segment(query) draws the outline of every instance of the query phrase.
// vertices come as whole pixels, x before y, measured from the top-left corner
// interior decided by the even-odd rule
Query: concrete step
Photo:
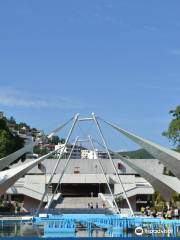
[[[88,202],[89,204],[91,203],[93,204],[93,208],[96,208],[96,204],[98,204],[98,208],[102,208],[103,206],[103,202],[97,197],[65,197],[61,199],[61,202],[57,203],[56,208],[88,208]]]
[[[97,208],[99,209],[93,208],[95,209],[85,208],[60,208],[58,209],[54,209],[52,210],[52,214],[111,214],[114,213],[110,210],[112,209]],[[50,213],[51,213],[51,209],[47,212]]]

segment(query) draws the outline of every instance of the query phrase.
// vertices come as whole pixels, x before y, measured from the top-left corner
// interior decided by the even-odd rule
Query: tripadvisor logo
[[[144,232],[142,227],[139,227],[135,228],[135,234],[139,236],[143,234],[143,232]]]
[[[135,228],[135,234],[139,236],[143,235],[144,234],[170,234],[172,233],[172,229],[152,229],[154,230],[150,229],[143,229],[142,227],[139,227]]]

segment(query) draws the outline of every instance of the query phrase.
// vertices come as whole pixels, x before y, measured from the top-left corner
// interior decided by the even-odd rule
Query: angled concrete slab
[[[32,148],[38,144],[40,140],[36,140],[38,141],[35,141],[27,145],[13,153],[5,157],[0,159],[0,171],[6,167],[7,167],[16,160],[25,154],[29,152],[31,152],[29,151],[33,149]],[[72,118],[66,122],[55,129],[48,135],[48,138],[51,138],[52,137],[63,128],[70,122],[71,122],[73,118]]]
[[[29,152],[31,152],[29,151],[33,149],[32,148],[38,144],[38,141],[34,141],[36,142],[33,142],[20,149],[13,153],[5,157],[0,159],[0,170],[1,170],[7,167],[16,160],[18,159],[25,154]]]
[[[53,151],[35,160],[33,160],[27,163],[23,164],[20,166],[7,170],[0,172],[0,194],[1,194],[5,193],[8,188],[10,187],[19,179],[25,174],[29,171],[34,167],[40,163],[47,158],[51,156],[56,152],[59,151],[60,147],[59,149]]]
[[[104,120],[102,120],[112,127],[123,134],[146,150],[153,156],[158,159],[179,179],[180,179],[180,153],[177,152],[169,149],[157,144],[145,139],[140,137],[125,130],[111,123]]]
[[[152,185],[155,190],[156,191],[160,192],[160,193],[164,198],[167,201],[169,201],[173,193],[177,190],[173,184],[173,182],[171,178],[167,178],[162,174],[158,174],[158,176],[155,172],[155,174],[152,173],[148,170],[144,169],[140,166],[139,166],[135,163],[134,163],[132,159],[129,159],[124,157],[119,154],[113,153],[120,159],[125,163],[135,170],[136,172]],[[180,184],[180,182],[176,177],[175,180],[177,184]],[[171,183],[171,184],[169,183],[170,181]],[[179,187],[178,189],[180,190]],[[166,176],[168,177],[170,176]]]

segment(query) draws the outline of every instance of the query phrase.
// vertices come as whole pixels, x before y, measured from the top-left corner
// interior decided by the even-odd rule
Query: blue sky
[[[167,128],[170,118],[168,111],[175,108],[179,104],[180,80],[180,1],[154,0],[149,1],[141,0],[115,0],[111,1],[105,0],[64,0],[60,1],[34,0],[30,1],[26,0],[12,1],[0,1],[0,108],[8,116],[13,115],[17,121],[24,121],[35,127],[42,129],[48,132],[77,112],[87,116],[93,112],[117,124],[122,127],[165,146],[171,146],[165,138],[161,136],[162,131]],[[117,134],[107,129],[106,134],[111,140],[114,149],[131,149],[135,147],[128,141],[121,140]]]

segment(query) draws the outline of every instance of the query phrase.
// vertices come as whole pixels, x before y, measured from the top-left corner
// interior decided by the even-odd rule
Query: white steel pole
[[[62,178],[63,177],[66,170],[70,161],[72,153],[73,153],[75,147],[79,137],[76,137],[76,138],[70,153],[68,157],[67,161],[63,169],[57,185],[55,190],[50,200],[50,204],[49,202],[48,205],[47,209],[49,209],[53,200],[54,196],[56,193],[61,182]]]
[[[42,205],[44,199],[47,193],[49,187],[51,183],[56,171],[59,164],[62,156],[63,156],[65,149],[70,138],[73,130],[75,126],[78,119],[79,114],[76,114],[74,118],[74,120],[71,128],[69,132],[64,145],[60,154],[57,162],[52,173],[50,178],[48,182],[47,188],[44,193],[43,195],[40,203],[35,214],[36,215],[38,215]]]
[[[108,179],[104,171],[102,164],[99,159],[100,158],[97,158],[98,162],[98,163],[103,174],[106,180],[109,191],[113,199],[113,201],[115,205],[117,211],[119,215],[121,214],[118,207],[115,199],[110,186],[108,180]],[[95,151],[94,143],[93,142],[91,136],[88,136],[90,143],[92,147],[93,151]]]
[[[107,153],[109,158],[111,162],[115,172],[118,178],[120,184],[121,184],[123,191],[123,193],[127,202],[129,208],[131,212],[132,216],[134,216],[134,212],[133,211],[130,203],[126,193],[125,189],[121,180],[118,173],[115,165],[113,161],[109,152],[105,138],[103,134],[100,126],[98,121],[97,121],[96,117],[94,113],[92,113],[93,118],[96,124],[98,130],[101,137]]]

